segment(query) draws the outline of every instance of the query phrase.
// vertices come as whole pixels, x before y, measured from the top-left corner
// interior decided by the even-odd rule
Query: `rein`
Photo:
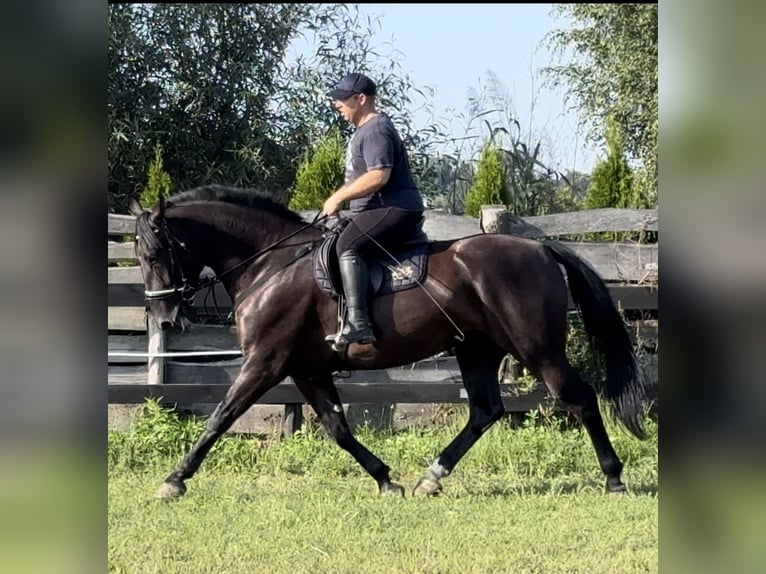
[[[185,276],[181,265],[176,265],[176,259],[179,259],[175,248],[175,242],[185,249],[185,245],[170,232],[164,219],[160,228],[164,234],[170,248],[172,273],[175,281],[175,269],[178,268],[182,285],[166,289],[150,291],[146,290],[145,295],[147,300],[164,298],[180,292],[184,300],[188,303],[197,292],[205,288],[209,288],[215,301],[215,296],[213,288],[216,284],[221,282],[221,277],[234,271],[244,265],[273,250],[284,242],[309,228],[313,227],[322,220],[326,219],[326,215],[320,217],[322,211],[319,211],[313,220],[294,231],[212,278],[205,278],[195,287],[189,284]],[[231,313],[233,314],[241,302],[268,278],[275,273],[291,265],[311,251],[313,246],[309,245],[297,250],[294,257],[269,275],[260,279],[249,286],[239,295],[233,305]]]
[[[320,210],[311,222],[306,224],[284,237],[280,239],[256,253],[211,279],[207,279],[198,286],[197,290],[212,284],[220,282],[219,277],[223,276],[235,270],[243,265],[252,261],[264,254],[270,251],[285,241],[297,235],[303,231],[313,226],[327,217],[327,216],[320,217]],[[291,263],[303,256],[308,250],[307,250],[298,257],[289,263]]]

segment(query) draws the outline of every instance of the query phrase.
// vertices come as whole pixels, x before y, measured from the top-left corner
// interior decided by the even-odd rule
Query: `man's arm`
[[[323,213],[329,215],[333,215],[339,211],[342,204],[349,200],[368,196],[373,194],[385,185],[389,178],[391,173],[391,168],[381,168],[368,171],[355,180],[337,190],[324,202]]]

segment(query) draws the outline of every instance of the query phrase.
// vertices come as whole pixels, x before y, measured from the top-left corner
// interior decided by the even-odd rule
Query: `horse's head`
[[[145,210],[135,201],[131,201],[130,210],[136,217],[136,229],[135,248],[145,282],[145,294],[152,316],[160,328],[164,330],[176,325],[184,327],[182,316],[182,306],[194,295],[202,265],[194,260],[185,242],[174,234],[164,213],[172,205],[161,199],[159,205],[152,210]]]

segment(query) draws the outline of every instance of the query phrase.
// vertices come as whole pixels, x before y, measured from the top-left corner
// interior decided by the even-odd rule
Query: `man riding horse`
[[[369,77],[359,73],[353,73],[344,77],[328,95],[337,111],[356,128],[346,150],[345,183],[324,202],[322,213],[329,216],[336,215],[344,202],[349,201],[352,214],[351,222],[340,234],[336,246],[342,283],[348,309],[348,316],[342,331],[335,336],[336,343],[347,344],[354,342],[362,344],[376,341],[369,318],[367,303],[368,274],[366,261],[375,255],[380,255],[380,247],[391,250],[403,244],[415,231],[422,218],[424,207],[421,195],[412,175],[407,154],[397,130],[388,116],[377,110],[375,105],[376,85]]]

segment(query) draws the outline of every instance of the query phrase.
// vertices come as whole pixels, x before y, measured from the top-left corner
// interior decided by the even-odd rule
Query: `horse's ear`
[[[129,210],[131,214],[137,216],[145,211],[141,206],[139,202],[134,198],[129,202]]]

